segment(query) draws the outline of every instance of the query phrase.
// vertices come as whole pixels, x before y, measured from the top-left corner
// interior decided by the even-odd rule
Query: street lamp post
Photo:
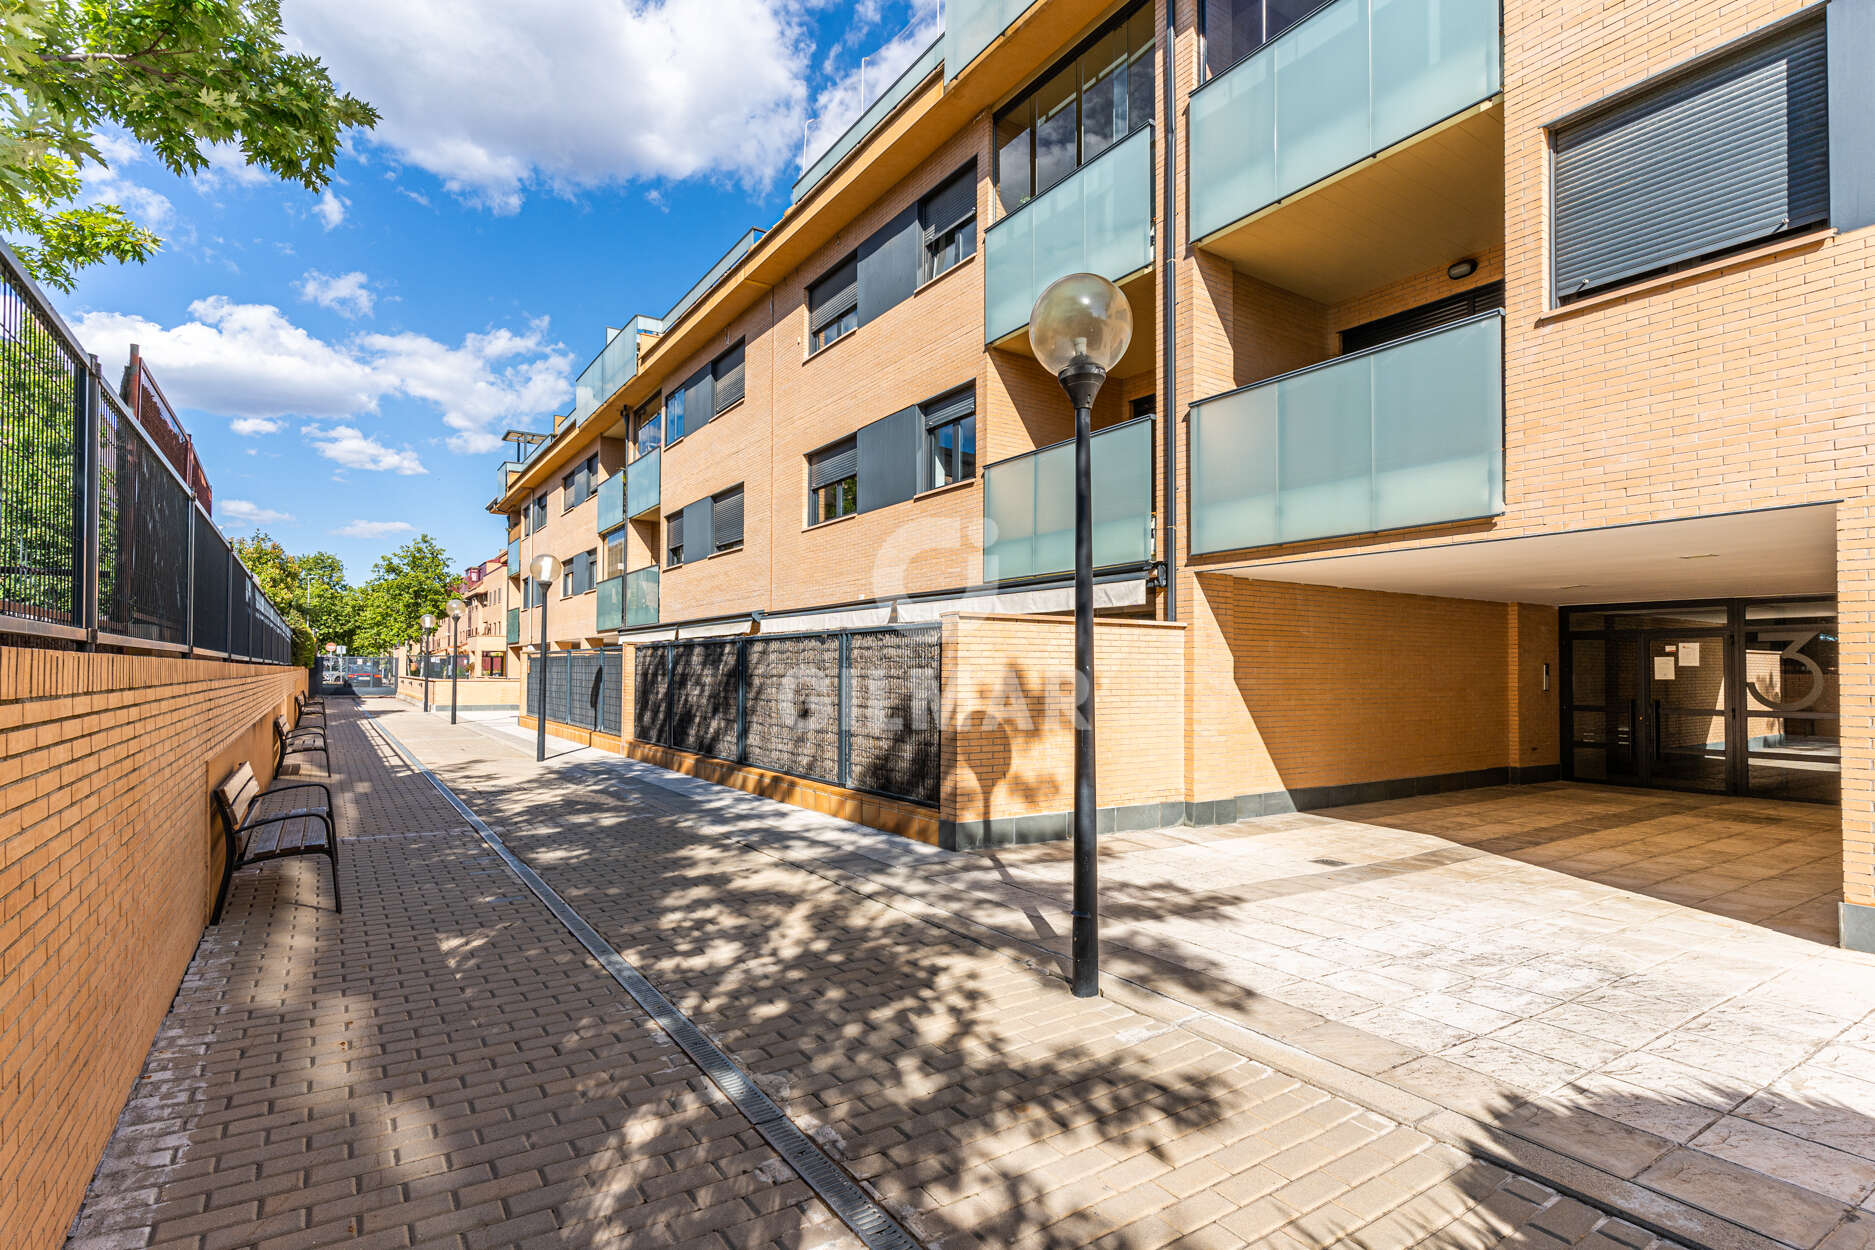
[[[429,636],[436,626],[436,617],[432,614],[426,613],[420,618],[421,642],[421,667],[423,686],[423,711],[427,713],[431,710],[430,695],[430,672],[427,660]]]
[[[450,657],[451,677],[451,724],[457,724],[457,683],[459,660],[458,626],[465,609],[465,603],[459,598],[450,598],[448,605],[448,612],[451,619],[451,653]]]
[[[1132,333],[1132,313],[1125,295],[1111,282],[1094,274],[1071,274],[1052,283],[1035,302],[1030,319],[1030,343],[1039,362],[1056,375],[1075,408],[1075,509],[1074,552],[1075,653],[1076,672],[1074,747],[1072,950],[1072,992],[1080,998],[1099,994],[1095,749],[1095,721],[1091,495],[1091,408],[1108,372],[1123,357]]]
[[[539,697],[536,709],[537,731],[537,762],[544,762],[546,746],[546,661],[548,650],[547,592],[558,575],[559,563],[551,554],[541,553],[531,560],[529,571],[536,584],[541,618],[538,660],[537,664]]]

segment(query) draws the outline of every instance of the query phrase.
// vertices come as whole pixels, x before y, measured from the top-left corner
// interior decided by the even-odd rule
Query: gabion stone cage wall
[[[928,627],[639,645],[635,662],[634,736],[640,740],[790,775],[935,806],[939,797],[939,629]]]
[[[527,674],[526,714],[539,715],[541,678],[546,677],[547,721],[610,734],[618,734],[622,715],[622,649],[614,647],[591,651],[550,652],[543,663],[538,655],[531,657]]]

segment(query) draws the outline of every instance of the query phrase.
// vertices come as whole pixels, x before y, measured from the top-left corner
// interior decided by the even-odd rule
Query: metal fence
[[[541,679],[545,676],[547,721],[612,735],[621,733],[623,661],[622,647],[609,647],[596,650],[550,652],[543,663],[538,654],[530,655],[527,679],[526,714],[538,717],[541,703]]]
[[[735,639],[709,639],[640,644],[635,652],[633,734],[641,740],[790,775],[935,806],[940,795],[940,630],[923,626]]]
[[[86,645],[124,645],[286,664],[292,661],[290,630],[209,518],[196,494],[105,383],[99,367],[9,250],[0,244],[0,634],[31,634]]]

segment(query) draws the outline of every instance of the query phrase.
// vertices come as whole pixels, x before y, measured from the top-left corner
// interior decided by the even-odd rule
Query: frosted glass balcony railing
[[[521,567],[521,544],[518,538],[511,541],[508,546],[507,565],[507,576],[511,578],[521,576],[523,571]]]
[[[1047,191],[997,222],[985,234],[986,341],[993,342],[1027,325],[1036,298],[1054,280],[1072,273],[1089,272],[1117,281],[1152,264],[1152,127],[1146,127],[1110,148]]]
[[[766,232],[765,228],[750,228],[726,252],[677,302],[655,326],[660,332],[673,326],[712,289],[745,257]]]
[[[1275,378],[1194,404],[1190,415],[1191,551],[1208,553],[1492,516],[1503,512],[1502,312],[1494,312]]]
[[[602,535],[622,526],[625,521],[625,499],[627,476],[626,472],[617,472],[601,482],[597,490],[597,508],[596,531]]]
[[[943,60],[945,37],[940,34],[877,98],[870,103],[855,121],[810,163],[793,185],[791,199],[797,202],[869,135],[881,121],[911,94],[912,89],[925,80]]]
[[[575,400],[572,415],[575,422],[584,420],[608,400],[636,374],[639,339],[642,332],[656,329],[656,322],[646,323],[646,319],[635,317],[611,339],[577,379]]]
[[[1496,94],[1501,88],[1500,0],[1334,0],[1192,94],[1189,105],[1191,234],[1199,239]]]
[[[658,510],[660,495],[660,472],[661,450],[652,450],[631,463],[625,471],[625,518],[635,518]]]
[[[947,81],[956,77],[992,42],[1004,32],[1035,0],[948,0],[944,7],[945,32],[942,42]]]
[[[506,631],[505,636],[507,645],[517,645],[520,641],[520,609],[508,609],[506,613]]]
[[[985,527],[984,578],[987,583],[1072,571],[1074,555],[1074,446],[1071,440],[987,466],[984,472]],[[1091,442],[1090,494],[1093,516],[1093,561],[1096,568],[1146,563],[1152,557],[1152,514],[1153,418],[1143,418],[1094,432]]]
[[[629,628],[657,623],[659,614],[659,570],[656,564],[625,575],[625,626]]]
[[[624,623],[624,611],[623,576],[615,576],[596,583],[595,628],[601,631],[621,629]]]

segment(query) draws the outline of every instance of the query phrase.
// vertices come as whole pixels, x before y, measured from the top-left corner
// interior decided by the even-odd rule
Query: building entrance
[[[1839,686],[1835,599],[1809,598],[1595,606],[1562,610],[1562,704],[1565,775],[1573,779],[1833,803],[1840,795]]]

